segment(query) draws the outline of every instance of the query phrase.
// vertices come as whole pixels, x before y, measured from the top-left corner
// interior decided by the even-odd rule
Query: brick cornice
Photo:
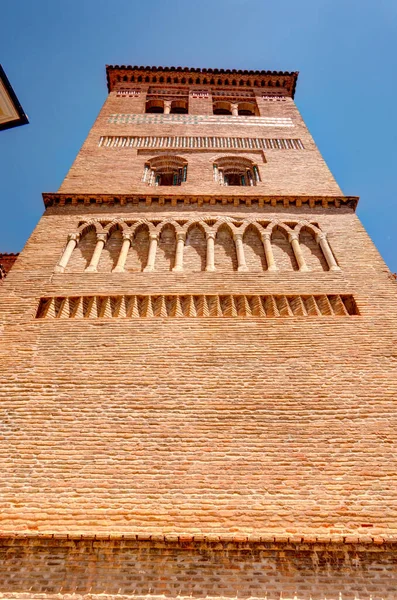
[[[317,207],[328,208],[349,208],[355,211],[359,198],[355,196],[290,196],[228,195],[190,195],[186,194],[148,195],[144,196],[140,194],[103,194],[59,193],[42,193],[45,208],[69,205],[76,205],[107,204],[111,205],[144,204],[148,206],[156,204],[172,206],[183,205],[229,205],[237,206],[242,205],[263,207],[267,205],[288,208],[292,206],[313,208]]]
[[[129,82],[132,75],[139,77],[140,75],[144,78],[149,74],[152,84],[152,76],[167,78],[169,76],[185,77],[187,81],[191,77],[195,83],[196,78],[201,75],[210,79],[214,78],[217,82],[220,77],[222,86],[227,85],[226,80],[228,80],[231,89],[240,89],[230,85],[234,79],[239,87],[241,81],[245,86],[248,77],[259,82],[265,81],[265,86],[275,86],[277,91],[283,89],[285,94],[293,98],[295,93],[296,85],[299,72],[276,71],[264,70],[248,70],[199,68],[179,67],[146,66],[118,65],[106,65],[107,84],[109,92],[113,90],[115,85],[117,85],[117,75],[127,76]],[[214,84],[200,82],[200,86],[212,85]],[[285,85],[280,82],[280,78],[284,81]],[[161,84],[157,79],[156,85]]]

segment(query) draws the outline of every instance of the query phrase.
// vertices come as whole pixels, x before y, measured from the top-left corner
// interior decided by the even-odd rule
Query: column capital
[[[71,241],[73,241],[78,242],[80,238],[80,233],[72,233],[68,235],[68,242]]]
[[[176,235],[176,240],[179,241],[185,241],[186,237],[186,233],[184,232],[177,232]]]
[[[327,237],[325,233],[323,232],[319,232],[321,233],[317,233],[315,237],[317,243],[318,243],[323,240],[326,241],[327,239]]]
[[[149,235],[150,240],[154,240],[158,241],[159,237],[159,233],[157,232],[151,232]]]
[[[295,240],[299,241],[299,237],[297,233],[293,232],[288,235],[288,239],[290,243]]]
[[[123,231],[122,238],[123,236],[123,240],[127,240],[131,242],[132,240],[132,233],[127,231]]]
[[[216,233],[212,231],[208,231],[210,232],[206,232],[206,237],[207,241],[209,239],[215,239],[216,235]]]
[[[102,233],[97,233],[97,241],[102,241],[100,242],[106,243],[106,242],[108,235],[107,233],[101,232]]]
[[[242,241],[243,233],[239,231],[238,232],[234,232],[233,234],[233,238],[235,241],[241,239]]]
[[[271,232],[267,231],[265,231],[261,233],[261,236],[262,240],[270,240],[271,238]]]

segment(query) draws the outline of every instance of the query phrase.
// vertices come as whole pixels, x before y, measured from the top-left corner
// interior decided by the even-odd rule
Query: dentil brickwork
[[[246,598],[314,600],[392,599],[397,595],[397,529],[395,403],[397,396],[397,285],[354,212],[358,198],[344,196],[315,145],[294,103],[297,73],[129,67],[107,67],[109,96],[58,193],[44,193],[45,212],[0,289],[1,342],[0,598]]]

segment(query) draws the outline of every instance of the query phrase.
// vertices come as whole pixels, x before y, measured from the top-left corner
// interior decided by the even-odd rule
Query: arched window
[[[213,106],[213,114],[216,115],[232,115],[231,103],[227,102],[223,102],[219,101],[220,102],[215,102]]]
[[[255,105],[253,103],[243,102],[244,103],[239,103],[238,108],[238,115],[241,116],[255,116],[257,112],[256,109]]]
[[[146,113],[164,113],[164,102],[161,100],[156,99],[154,100],[150,100],[146,102]]]
[[[187,161],[180,157],[172,155],[164,155],[155,157],[145,164],[142,181],[149,185],[162,186],[174,186],[179,185],[187,180]]]
[[[170,113],[173,114],[188,114],[188,105],[187,101],[181,100],[174,100],[176,101],[172,101],[171,106]]]
[[[231,156],[229,157],[221,157],[213,164],[214,180],[221,185],[230,186],[254,186],[260,182],[260,177],[258,167],[249,159],[242,157]]]

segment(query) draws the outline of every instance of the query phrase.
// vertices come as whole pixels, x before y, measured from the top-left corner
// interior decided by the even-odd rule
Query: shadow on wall
[[[156,271],[165,272],[174,270],[188,272],[213,271],[223,272],[246,271],[258,272],[267,271],[317,271],[340,270],[325,235],[316,225],[304,222],[292,223],[243,221],[225,217],[178,222],[171,219],[159,221],[131,222],[120,220],[108,223],[94,222],[83,224],[78,232],[70,235],[68,244],[56,268],[56,272],[80,272],[89,271],[108,273],[113,271],[122,272]]]
[[[200,598],[262,598],[268,600],[322,600],[326,598],[337,600],[366,600],[394,600],[397,587],[397,569],[393,548],[384,549],[342,544],[317,545],[313,550],[309,544],[258,543],[140,542],[134,540],[110,541],[58,540],[37,540],[2,540],[3,559],[0,565],[0,594],[8,598],[20,598],[21,593],[33,598],[38,594],[88,594],[91,599],[113,596],[122,599],[127,597]]]

